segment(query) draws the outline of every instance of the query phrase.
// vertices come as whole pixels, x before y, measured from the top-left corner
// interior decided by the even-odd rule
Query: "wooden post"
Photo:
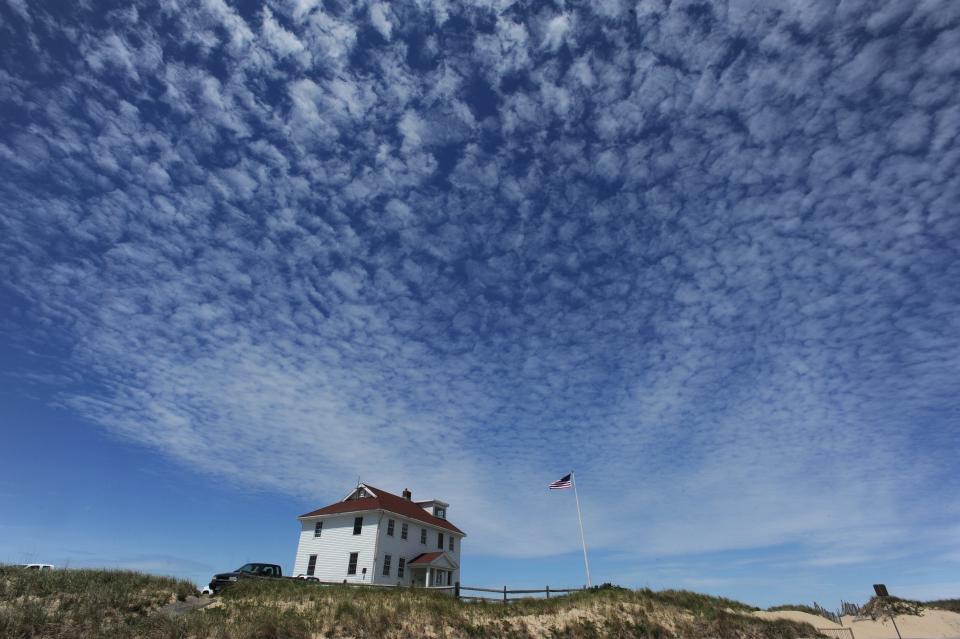
[[[507,588],[505,585],[503,588],[503,603],[506,604],[507,602]]]
[[[549,585],[547,585],[546,588],[546,598],[550,598],[550,592]]]
[[[455,599],[459,600],[460,598],[460,582],[456,580],[454,590]]]

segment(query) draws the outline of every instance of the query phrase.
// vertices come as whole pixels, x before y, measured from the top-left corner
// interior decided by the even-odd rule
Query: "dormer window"
[[[439,518],[444,519],[446,514],[445,508],[435,507],[434,512],[435,516]]]

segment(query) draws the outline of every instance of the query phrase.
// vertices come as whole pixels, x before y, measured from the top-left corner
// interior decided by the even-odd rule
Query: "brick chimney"
[[[403,498],[408,501],[412,501],[412,494],[410,490],[406,488],[405,488],[402,493]]]

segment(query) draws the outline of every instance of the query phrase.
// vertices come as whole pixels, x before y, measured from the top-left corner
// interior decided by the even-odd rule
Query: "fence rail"
[[[502,603],[507,603],[511,600],[510,595],[545,594],[546,598],[550,598],[551,593],[562,593],[566,594],[583,590],[583,588],[551,588],[547,586],[543,589],[508,589],[505,585],[502,589],[498,589],[469,586],[461,586],[458,582],[455,586],[454,596],[459,599],[490,601],[502,601]],[[471,596],[460,594],[465,591],[473,592],[496,593],[502,595],[502,598],[498,598],[479,596]]]
[[[584,590],[584,588],[552,588],[548,585],[543,589],[509,589],[505,586],[501,589],[470,586],[462,586],[458,582],[450,586],[418,586],[414,588],[433,591],[447,591],[457,599],[477,601],[493,601],[505,603],[518,598],[510,595],[545,594],[545,598],[550,598],[551,594],[561,595]],[[397,584],[378,584],[365,582],[327,581],[312,578],[303,580],[309,583],[330,586],[368,587],[377,588],[409,588],[412,586]],[[470,592],[495,593],[502,596],[495,597],[467,595],[461,594],[465,591]]]
[[[321,585],[338,586],[385,588],[410,588],[410,585],[395,584],[360,582],[336,581],[327,581],[316,579],[298,579],[308,583]],[[453,591],[457,588],[455,584],[450,586],[418,586],[415,588],[426,590]]]

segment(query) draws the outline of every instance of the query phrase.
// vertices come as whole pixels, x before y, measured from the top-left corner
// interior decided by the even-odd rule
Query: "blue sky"
[[[74,3],[58,8],[5,0],[0,8],[0,418],[4,460],[0,472],[0,560],[134,567],[206,580],[211,572],[254,559],[293,563],[297,515],[341,497],[358,475],[375,486],[448,500],[451,518],[468,532],[463,580],[483,584],[575,584],[583,581],[572,496],[544,488],[571,468],[577,469],[596,581],[702,590],[760,603],[863,600],[877,580],[908,597],[960,596],[960,374],[960,4],[950,1],[471,3],[226,2]]]

